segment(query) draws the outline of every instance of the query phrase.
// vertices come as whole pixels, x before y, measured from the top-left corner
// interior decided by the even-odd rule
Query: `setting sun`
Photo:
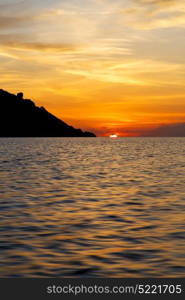
[[[117,138],[119,136],[116,134],[111,134],[109,137],[113,139]]]

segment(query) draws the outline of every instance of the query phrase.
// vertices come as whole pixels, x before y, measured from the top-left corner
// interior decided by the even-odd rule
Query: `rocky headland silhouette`
[[[95,137],[95,134],[90,132],[84,132],[80,129],[76,129],[53,115],[47,111],[44,107],[37,107],[33,101],[28,99],[24,99],[23,93],[19,93],[15,95],[1,89],[0,90],[0,137]]]

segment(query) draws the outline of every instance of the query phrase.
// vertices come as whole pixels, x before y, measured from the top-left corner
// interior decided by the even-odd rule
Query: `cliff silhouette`
[[[43,107],[37,107],[34,102],[28,99],[24,99],[23,93],[19,93],[15,95],[1,89],[0,90],[0,137],[95,137],[95,134],[88,132],[84,132],[80,129],[75,129],[74,127],[70,126],[50,113]]]

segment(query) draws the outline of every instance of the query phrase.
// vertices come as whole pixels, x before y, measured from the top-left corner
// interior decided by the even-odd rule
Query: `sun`
[[[114,139],[118,137],[118,135],[116,134],[112,134],[108,136],[113,139]]]

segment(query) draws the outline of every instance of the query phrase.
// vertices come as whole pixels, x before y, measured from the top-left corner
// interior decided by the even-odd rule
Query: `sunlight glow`
[[[113,139],[119,138],[118,137],[118,135],[116,134],[111,134],[109,137]]]

